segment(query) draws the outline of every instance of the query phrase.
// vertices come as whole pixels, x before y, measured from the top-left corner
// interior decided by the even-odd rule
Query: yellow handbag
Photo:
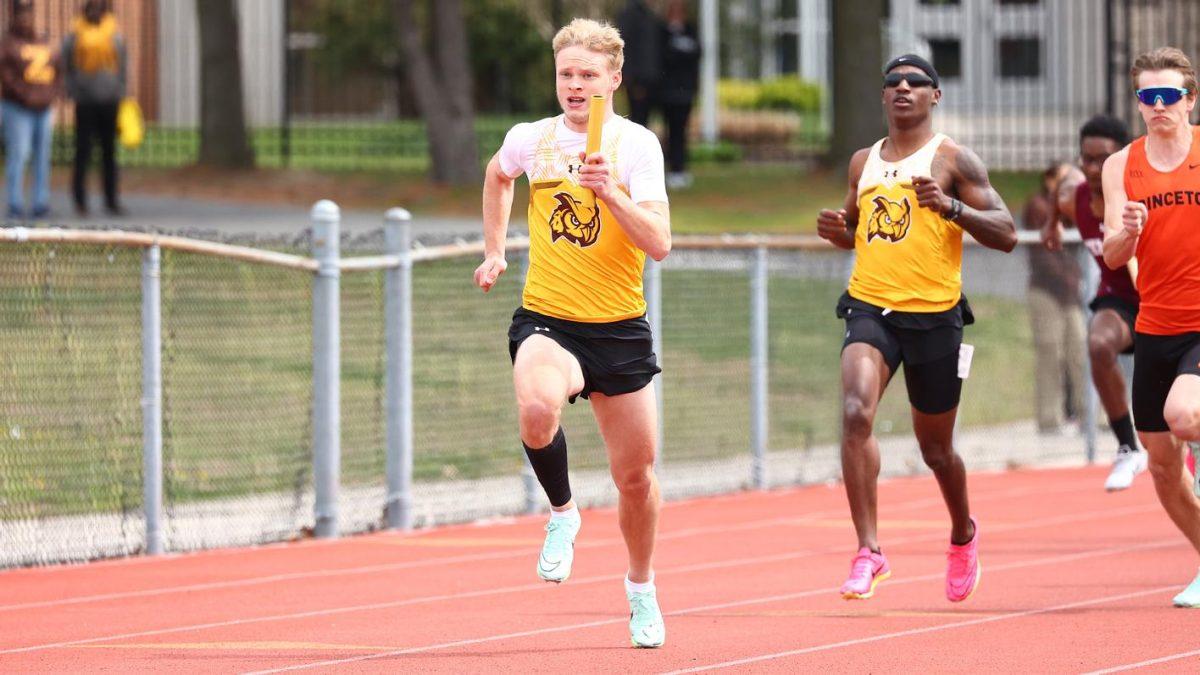
[[[119,140],[122,146],[128,149],[134,149],[140,146],[144,137],[144,122],[142,110],[135,98],[127,97],[120,102],[117,117],[117,127]]]

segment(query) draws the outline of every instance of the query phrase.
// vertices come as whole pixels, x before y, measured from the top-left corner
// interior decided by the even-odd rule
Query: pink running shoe
[[[890,566],[882,553],[874,553],[867,547],[862,547],[852,561],[850,575],[841,588],[842,597],[847,600],[860,599],[867,599],[873,596],[875,588],[879,583],[890,577]]]
[[[945,589],[947,599],[952,602],[959,602],[967,600],[977,588],[981,572],[981,567],[978,560],[978,552],[977,548],[979,537],[978,527],[973,517],[971,521],[975,531],[971,539],[967,544],[959,545],[951,544],[947,553],[948,564]]]

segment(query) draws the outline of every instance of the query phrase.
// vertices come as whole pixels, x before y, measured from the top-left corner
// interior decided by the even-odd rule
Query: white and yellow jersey
[[[531,187],[528,220],[531,241],[530,262],[521,304],[528,310],[566,320],[595,323],[616,321],[641,316],[646,310],[642,280],[645,253],[633,244],[602,200],[589,200],[590,191],[578,185],[579,155],[586,143],[586,134],[567,129],[562,116],[515,126],[507,136],[498,156],[501,170],[511,178],[526,173]],[[635,203],[666,200],[662,150],[653,132],[615,115],[603,127],[601,151],[614,169],[614,179]]]
[[[848,289],[851,297],[882,307],[903,312],[938,312],[951,309],[960,301],[961,289],[962,228],[932,210],[920,207],[911,181],[914,176],[932,176],[932,159],[946,136],[937,133],[921,149],[897,162],[888,162],[881,158],[882,139],[873,145],[858,183],[859,216],[855,239],[856,258]]]

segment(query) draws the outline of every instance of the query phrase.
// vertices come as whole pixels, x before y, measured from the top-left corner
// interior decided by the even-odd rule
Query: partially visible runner
[[[1101,174],[1105,161],[1129,143],[1129,129],[1123,121],[1107,115],[1098,115],[1088,120],[1080,129],[1080,163],[1085,178],[1083,182],[1064,184],[1058,193],[1058,212],[1065,222],[1077,228],[1085,246],[1096,261],[1100,276],[1097,292],[1089,306],[1093,313],[1088,329],[1088,348],[1093,382],[1118,444],[1117,455],[1105,485],[1106,490],[1115,491],[1129,488],[1135,476],[1147,469],[1147,455],[1138,445],[1129,408],[1126,380],[1118,359],[1119,354],[1132,354],[1134,329],[1139,303],[1139,297],[1128,267],[1123,265],[1113,269],[1104,263],[1103,254],[1104,197]],[[1051,250],[1060,250],[1062,243],[1062,228],[1058,219],[1052,219],[1043,232],[1043,240]]]
[[[1184,464],[1182,441],[1200,441],[1200,232],[1200,130],[1188,121],[1196,103],[1197,81],[1190,60],[1177,48],[1159,48],[1138,56],[1130,72],[1148,134],[1111,156],[1104,164],[1102,177],[1105,207],[1104,262],[1116,270],[1137,258],[1135,276],[1141,301],[1134,339],[1133,415],[1136,428],[1149,456],[1149,467],[1160,503],[1194,548],[1200,553],[1200,503],[1193,493]],[[1173,601],[1177,607],[1200,607],[1200,574]]]
[[[566,437],[559,423],[563,406],[580,396],[589,399],[608,452],[611,475],[619,492],[618,515],[630,559],[625,584],[631,615],[629,629],[634,647],[660,647],[665,641],[665,628],[657,600],[652,562],[661,496],[653,467],[657,446],[657,405],[652,380],[658,371],[642,286],[644,258],[664,259],[671,246],[663,154],[654,133],[613,113],[612,96],[621,83],[623,42],[615,27],[577,18],[559,31],[553,40],[557,97],[564,114],[513,127],[487,167],[483,195],[485,259],[473,274],[476,285],[488,292],[506,268],[504,249],[516,178],[525,173],[530,183],[529,207],[530,263],[520,307],[515,311],[508,335],[522,444],[553,509],[536,571],[544,581],[565,582],[572,570],[574,541],[582,523],[569,485]],[[606,97],[601,151],[588,155],[584,151],[592,95]]]
[[[867,599],[891,571],[877,539],[877,482],[880,469],[879,445],[872,431],[878,404],[892,376],[903,362],[915,434],[925,461],[937,479],[951,519],[945,592],[949,601],[965,601],[974,591],[979,581],[978,532],[968,504],[965,463],[953,448],[953,433],[962,384],[970,369],[971,347],[962,343],[963,327],[974,320],[961,288],[962,237],[964,230],[988,248],[1011,251],[1018,241],[1012,216],[989,181],[986,167],[972,151],[933,131],[931,113],[941,98],[937,72],[927,60],[911,54],[894,58],[884,69],[882,104],[888,120],[888,137],[854,153],[849,166],[849,189],[842,209],[820,211],[817,232],[840,248],[856,250],[856,258],[847,293],[839,301],[836,314],[847,322],[842,357],[842,472],[859,546],[841,593],[845,599]]]

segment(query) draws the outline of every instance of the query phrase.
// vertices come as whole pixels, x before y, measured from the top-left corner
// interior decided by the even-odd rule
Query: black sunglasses
[[[898,86],[903,81],[907,81],[910,87],[916,88],[933,86],[933,80],[925,74],[917,72],[892,72],[884,76],[883,81],[884,88],[893,88]]]

